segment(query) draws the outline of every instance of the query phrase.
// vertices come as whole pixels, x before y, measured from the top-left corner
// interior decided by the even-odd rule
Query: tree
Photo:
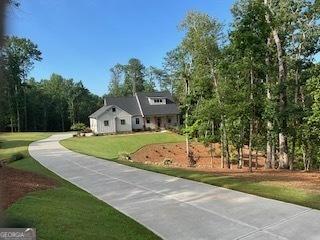
[[[111,79],[108,87],[108,91],[109,91],[108,95],[113,96],[121,96],[123,93],[123,86],[122,86],[124,74],[124,66],[120,64],[116,64],[115,66],[110,69],[111,75]]]
[[[145,84],[144,75],[145,67],[141,62],[140,60],[135,58],[131,58],[126,66],[125,64],[124,67],[124,71],[125,75],[124,84],[124,94],[122,95],[132,95],[136,93],[137,92],[144,91],[144,82]]]
[[[261,98],[259,88],[263,86],[257,83],[262,81],[265,75],[264,71],[265,59],[265,53],[267,50],[267,44],[266,40],[269,35],[270,29],[269,25],[265,17],[265,5],[260,1],[251,0],[253,1],[240,1],[233,7],[233,13],[235,20],[233,24],[233,30],[230,35],[231,42],[230,45],[230,54],[233,55],[233,61],[236,66],[230,64],[231,68],[236,67],[237,71],[236,73],[242,83],[243,86],[247,85],[247,87],[242,88],[243,94],[248,96],[240,100],[250,103],[248,104],[246,109],[249,114],[239,111],[237,114],[240,119],[245,122],[249,121],[249,137],[248,141],[249,153],[249,170],[252,171],[252,152],[254,139],[255,123],[258,119],[257,112],[258,107],[257,104],[257,99]],[[244,107],[240,103],[237,107]],[[232,79],[232,75],[227,77]]]
[[[1,52],[1,58],[3,62],[2,71],[7,83],[6,86],[6,91],[8,102],[10,114],[10,125],[13,132],[13,122],[16,122],[17,131],[21,131],[21,118],[22,120],[21,111],[24,105],[25,110],[24,115],[25,120],[27,112],[25,102],[23,98],[25,97],[24,82],[26,81],[28,73],[32,68],[35,61],[41,61],[41,53],[38,49],[37,45],[33,43],[28,39],[15,37],[12,37],[5,37],[3,49],[2,47]]]

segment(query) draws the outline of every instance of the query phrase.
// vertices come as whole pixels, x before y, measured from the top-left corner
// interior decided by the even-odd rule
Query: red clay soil
[[[261,153],[253,154],[253,173],[248,173],[248,148],[244,149],[244,166],[242,169],[238,169],[236,160],[231,166],[231,169],[221,168],[220,155],[220,148],[219,144],[214,144],[215,152],[213,160],[211,160],[210,149],[199,143],[193,143],[191,148],[196,158],[196,165],[193,167],[189,167],[189,163],[186,159],[186,150],[185,143],[171,143],[167,144],[153,144],[145,146],[136,152],[131,156],[133,161],[156,165],[164,166],[165,159],[169,159],[173,162],[168,166],[172,167],[196,170],[210,172],[221,175],[226,175],[251,181],[259,182],[263,182],[270,185],[274,184],[301,188],[320,192],[320,172],[311,172],[280,170],[265,170],[264,167],[265,157]],[[231,151],[231,159],[237,159],[236,152],[233,148]],[[257,169],[255,169],[255,164],[257,158]]]
[[[163,165],[165,160],[166,159],[170,159],[172,162],[171,166],[183,168],[188,167],[188,162],[186,159],[186,148],[185,143],[168,143],[166,144],[154,144],[148,145],[142,148],[132,155],[132,160],[149,164],[148,163],[159,165]],[[214,144],[215,153],[212,161],[210,151],[209,147],[206,147],[202,144],[198,143],[194,143],[191,145],[191,149],[194,154],[196,162],[195,168],[201,170],[210,171],[215,170],[221,170],[220,153],[220,144]],[[248,150],[244,148],[244,164],[245,168],[239,170],[235,161],[231,166],[232,171],[238,171],[240,172],[247,171],[246,167],[248,166]],[[263,168],[265,159],[260,153],[257,157],[258,163],[258,169]],[[236,159],[235,151],[231,151],[233,155],[231,153],[231,158]],[[255,167],[255,162],[256,156],[254,152],[253,157],[253,167]]]
[[[8,167],[0,167],[0,208],[5,209],[7,208],[16,201],[28,193],[39,190],[43,190],[54,187],[56,184],[56,182],[48,178],[41,176],[37,174],[16,169]]]

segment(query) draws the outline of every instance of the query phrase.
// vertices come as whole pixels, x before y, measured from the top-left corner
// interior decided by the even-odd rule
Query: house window
[[[125,119],[121,119],[121,121],[120,119],[121,125],[125,125]]]
[[[112,112],[116,112],[116,108],[114,107],[112,107]]]
[[[139,125],[140,123],[140,119],[138,118],[136,118],[136,124]]]
[[[150,117],[147,117],[146,120],[147,123],[150,124]]]
[[[171,119],[170,116],[167,120],[168,123],[171,124]]]
[[[104,126],[109,126],[109,121],[107,120],[104,121]]]
[[[159,102],[162,103],[162,99],[160,99]]]

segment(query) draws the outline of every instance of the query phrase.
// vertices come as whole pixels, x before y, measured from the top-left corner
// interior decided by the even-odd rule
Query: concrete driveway
[[[164,239],[182,240],[193,239],[261,239],[265,240],[276,239],[304,240],[309,239],[320,240],[320,211],[304,207],[264,198],[231,190],[142,170],[93,157],[80,154],[68,150],[59,144],[59,140],[70,137],[70,134],[58,134],[33,143],[29,147],[29,151],[32,157],[38,161],[44,166],[63,178],[90,193],[145,226]]]

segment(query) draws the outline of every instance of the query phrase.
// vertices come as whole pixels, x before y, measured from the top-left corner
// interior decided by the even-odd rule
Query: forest
[[[252,151],[263,151],[266,155],[265,169],[276,168],[291,169],[295,167],[309,170],[320,166],[319,138],[320,134],[320,66],[314,57],[319,53],[320,33],[319,21],[320,1],[298,0],[279,1],[271,0],[240,0],[235,3],[232,9],[233,21],[227,32],[219,21],[205,13],[190,11],[179,26],[179,30],[185,33],[183,39],[177,47],[166,54],[162,69],[148,68],[147,75],[162,90],[170,91],[180,104],[184,122],[183,131],[186,136],[187,146],[194,140],[200,141],[209,146],[220,141],[222,150],[221,159],[221,167],[230,167],[230,148],[236,149],[239,168],[243,167],[243,149],[246,145],[249,150],[249,170],[252,171]],[[136,68],[136,74],[129,74],[127,65],[116,64],[111,70],[110,95],[124,95],[143,90],[143,69]],[[193,163],[192,151],[187,147],[187,154],[191,166]]]
[[[230,154],[235,148],[239,168],[243,167],[243,150],[246,146],[249,150],[249,170],[253,171],[252,156],[253,151],[260,151],[266,154],[265,169],[274,168],[289,169],[300,168],[308,170],[320,167],[320,66],[316,57],[319,53],[320,39],[320,2],[313,0],[237,0],[232,8],[233,21],[230,26],[223,26],[217,19],[202,12],[190,11],[178,26],[179,31],[185,33],[180,43],[164,56],[162,68],[145,67],[139,59],[133,57],[125,64],[116,63],[110,70],[109,95],[116,96],[130,95],[140,91],[170,91],[178,102],[181,110],[183,123],[181,131],[185,134],[187,146],[193,141],[199,141],[210,147],[219,141],[222,150],[221,159],[221,167],[230,167]],[[68,131],[71,125],[77,122],[88,124],[88,115],[100,107],[103,99],[91,93],[80,82],[55,74],[48,79],[40,80],[30,79],[29,73],[36,61],[41,61],[41,52],[31,40],[15,37],[6,37],[4,46],[1,50],[0,123],[1,130],[14,131]],[[192,150],[187,147],[187,154],[190,165],[194,164]]]

